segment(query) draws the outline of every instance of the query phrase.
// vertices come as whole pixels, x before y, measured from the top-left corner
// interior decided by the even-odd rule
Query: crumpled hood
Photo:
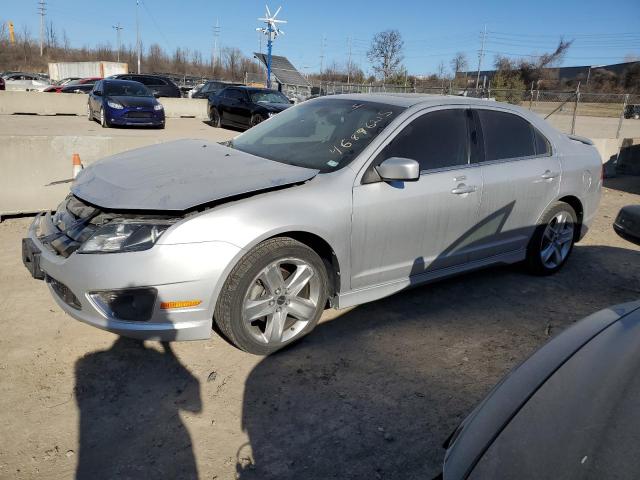
[[[82,170],[71,187],[72,193],[84,201],[106,209],[119,210],[146,210],[183,211],[203,204],[238,195],[306,181],[317,175],[318,170],[288,165],[252,155],[212,142],[203,140],[185,139],[132,150],[103,159]]]

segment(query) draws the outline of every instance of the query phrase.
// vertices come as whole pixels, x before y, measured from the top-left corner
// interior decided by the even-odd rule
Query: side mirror
[[[419,180],[420,174],[419,162],[411,159],[398,157],[392,157],[387,159],[375,168],[383,181],[415,181]]]
[[[637,245],[640,245],[640,205],[630,205],[622,208],[618,214],[614,222],[613,227],[616,233],[621,237],[628,241]]]

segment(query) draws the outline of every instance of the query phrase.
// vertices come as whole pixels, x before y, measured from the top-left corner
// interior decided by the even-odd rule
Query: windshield
[[[126,96],[149,97],[154,95],[143,85],[137,82],[120,82],[116,83],[106,83],[104,94],[110,96]]]
[[[288,98],[282,94],[278,92],[255,92],[251,94],[251,99],[253,103],[266,103],[287,104],[291,104]]]
[[[250,129],[233,140],[229,145],[233,148],[255,155],[283,163],[309,168],[317,169],[324,172],[340,169],[349,163],[394,119],[402,112],[405,108],[386,104],[342,99],[328,99],[324,98],[303,103],[282,112]]]

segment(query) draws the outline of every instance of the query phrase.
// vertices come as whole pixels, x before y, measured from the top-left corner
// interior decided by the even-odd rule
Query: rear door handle
[[[451,190],[452,195],[453,194],[460,195],[468,193],[472,193],[477,191],[477,187],[473,185],[466,185],[461,183],[455,188]]]
[[[551,179],[556,178],[559,174],[559,172],[553,172],[549,170],[546,170],[540,177],[543,179]]]

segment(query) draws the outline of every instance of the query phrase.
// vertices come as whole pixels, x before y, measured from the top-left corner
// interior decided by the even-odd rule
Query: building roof
[[[278,83],[283,84],[310,86],[310,84],[307,80],[293,65],[286,57],[272,55],[271,70],[272,75],[273,75]],[[254,56],[263,63],[266,68],[267,62],[267,55],[260,53],[254,53]]]

